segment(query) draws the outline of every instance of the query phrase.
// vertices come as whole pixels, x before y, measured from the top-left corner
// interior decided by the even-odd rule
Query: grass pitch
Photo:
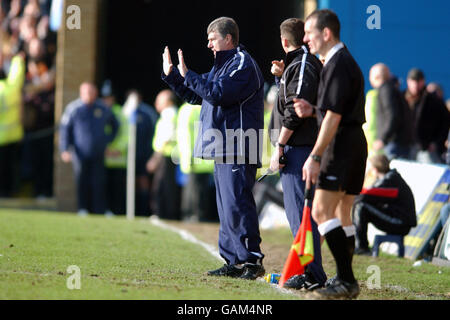
[[[0,209],[0,299],[165,299],[178,300],[209,299],[218,300],[265,299],[303,299],[305,294],[300,290],[286,295],[263,282],[211,277],[205,276],[205,271],[219,267],[222,263],[200,246],[183,240],[178,234],[154,226],[146,219],[137,219],[131,222],[122,217],[107,220],[102,216],[91,216],[83,218],[70,214]],[[427,263],[419,267],[413,267],[413,261],[382,254],[378,258],[355,256],[353,264],[355,275],[361,285],[361,293],[358,299],[415,299],[450,300],[450,268],[440,267]],[[292,241],[292,236],[287,228],[262,232],[266,272],[280,272]],[[217,231],[213,225],[199,225],[190,231],[201,240],[214,244],[213,235],[217,236]],[[329,277],[335,275],[335,263],[325,243],[322,249],[324,269]],[[77,266],[81,273],[81,289],[68,290],[67,282],[73,275],[68,266]],[[375,268],[379,271],[379,287],[372,287],[377,284],[373,277]]]
[[[208,277],[204,275],[205,271],[220,266],[220,262],[201,247],[183,240],[177,234],[152,226],[147,219],[141,219],[131,222],[122,218],[106,219],[102,216],[90,216],[82,219],[73,214],[62,214],[28,211],[4,210],[0,209],[0,299],[188,299],[295,299],[290,295],[283,294],[262,282]],[[67,286],[67,280],[74,274],[67,268],[73,265],[79,267],[81,275],[80,282],[82,288],[70,290]]]

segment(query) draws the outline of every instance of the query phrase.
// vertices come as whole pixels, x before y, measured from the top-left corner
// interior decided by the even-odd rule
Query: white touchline
[[[199,245],[208,251],[212,255],[223,262],[223,258],[220,255],[218,249],[214,246],[206,243],[197,239],[195,236],[188,232],[188,231],[171,226],[160,220],[157,216],[154,215],[149,218],[150,223],[156,226],[164,229],[169,230],[178,234],[185,240]],[[295,295],[294,293],[289,290],[284,288],[280,288],[277,284],[270,284],[272,288],[274,288],[284,294]],[[257,280],[265,282],[264,278],[260,278]]]

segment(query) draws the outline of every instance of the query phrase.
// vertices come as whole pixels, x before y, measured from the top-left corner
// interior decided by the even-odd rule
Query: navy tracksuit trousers
[[[91,159],[81,159],[75,155],[73,158],[73,165],[75,173],[77,196],[78,210],[83,209],[88,210],[88,212],[102,214],[106,212],[106,170],[104,164],[104,157],[99,157]]]
[[[229,265],[238,264],[246,262],[255,263],[262,260],[264,256],[261,252],[260,247],[261,240],[259,230],[259,225],[257,212],[252,190],[255,183],[256,172],[257,168],[256,165],[238,164],[219,164],[215,163],[214,174],[216,189],[216,196],[218,212],[220,221],[219,240],[219,250],[220,254]]]
[[[287,159],[287,165],[280,170],[280,176],[283,189],[284,205],[286,214],[293,236],[295,237],[300,226],[303,212],[304,202],[305,181],[302,180],[302,169],[304,164],[312,151],[312,147],[299,147],[285,146],[284,153]],[[311,223],[314,245],[314,261],[306,267],[311,272],[315,279],[321,284],[325,282],[327,277],[323,269],[322,263],[320,237],[316,223],[311,217]]]

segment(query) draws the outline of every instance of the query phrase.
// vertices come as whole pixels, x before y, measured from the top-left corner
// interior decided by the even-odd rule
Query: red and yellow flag
[[[279,282],[279,286],[282,287],[289,278],[295,275],[303,274],[305,271],[305,266],[312,262],[314,259],[314,249],[311,222],[311,210],[309,206],[305,205],[303,212],[302,222],[293,243],[289,254],[284,266],[281,277]]]

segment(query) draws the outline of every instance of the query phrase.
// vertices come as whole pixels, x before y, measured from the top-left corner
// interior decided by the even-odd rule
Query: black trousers
[[[31,141],[30,143],[32,163],[32,172],[34,191],[34,196],[42,196],[51,197],[53,194],[53,160],[54,138],[53,133],[52,135]]]
[[[218,222],[219,218],[217,210],[216,193],[213,175],[208,173],[190,173],[187,184],[183,188],[181,206],[183,220],[191,220],[205,222]]]
[[[400,219],[392,216],[389,212],[385,212],[370,204],[362,202],[355,202],[353,209],[353,222],[356,227],[356,246],[359,248],[368,249],[368,243],[367,234],[368,224],[372,223],[376,228],[389,234],[402,235],[407,235],[411,227],[407,225]]]
[[[106,195],[107,203],[107,209],[111,211],[117,215],[122,215],[126,214],[126,169],[122,168],[106,168],[106,180],[107,182],[106,187],[107,197]]]
[[[20,143],[12,143],[0,147],[0,197],[11,197],[18,188],[19,176],[19,169],[20,171],[19,163]]]
[[[163,157],[163,159],[160,166],[155,174],[154,179],[156,210],[157,215],[162,219],[180,220],[181,216],[181,188],[176,181],[176,166],[170,157]]]

